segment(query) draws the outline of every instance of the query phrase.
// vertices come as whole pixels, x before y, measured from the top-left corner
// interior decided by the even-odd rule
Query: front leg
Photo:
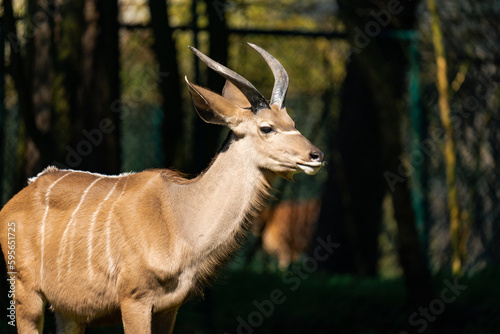
[[[172,309],[156,313],[152,315],[152,334],[169,334],[173,333],[173,330],[177,314],[178,308],[174,308],[176,309]]]
[[[151,312],[152,308],[150,303],[143,300],[128,299],[124,299],[120,304],[121,313],[124,330],[124,334],[151,334]]]

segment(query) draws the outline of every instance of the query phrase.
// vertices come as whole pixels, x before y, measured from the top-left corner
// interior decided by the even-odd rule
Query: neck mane
[[[179,231],[191,251],[193,265],[200,266],[201,277],[206,277],[223,264],[236,249],[243,239],[250,226],[253,219],[262,209],[269,194],[275,175],[256,166],[250,158],[251,150],[244,141],[239,139],[231,132],[221,150],[206,170],[196,178],[183,184],[176,184],[170,188],[170,196],[174,197],[171,203],[175,203],[173,210],[176,221],[180,222]]]

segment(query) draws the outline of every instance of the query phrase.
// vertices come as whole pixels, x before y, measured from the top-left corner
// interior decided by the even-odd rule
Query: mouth
[[[320,170],[323,165],[324,167],[325,162],[310,162],[308,163],[297,163],[297,167],[302,170],[305,174],[310,175],[315,175]]]

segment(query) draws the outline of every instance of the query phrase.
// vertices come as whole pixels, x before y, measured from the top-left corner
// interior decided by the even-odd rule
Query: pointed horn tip
[[[199,54],[202,54],[198,49],[192,46],[188,46],[188,47],[195,55],[199,56]]]
[[[260,50],[264,50],[261,47],[253,43],[249,42],[247,42],[248,45],[257,51],[260,52]]]
[[[199,86],[193,83],[189,80],[187,76],[185,76],[185,80],[187,84],[190,89],[195,89],[193,90],[198,91]]]

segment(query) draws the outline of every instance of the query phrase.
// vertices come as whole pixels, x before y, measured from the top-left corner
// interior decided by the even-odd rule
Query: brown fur
[[[177,310],[187,298],[200,292],[206,282],[237,248],[250,224],[261,209],[274,178],[278,175],[289,178],[301,170],[311,174],[319,171],[324,155],[294,128],[293,122],[284,109],[261,110],[257,113],[238,107],[244,98],[234,86],[228,85],[222,97],[190,84],[195,107],[205,121],[229,126],[232,131],[224,146],[207,170],[197,177],[189,180],[170,170],[150,170],[139,173],[108,176],[79,171],[60,170],[52,166],[29,181],[29,185],[12,198],[0,212],[0,242],[6,259],[8,248],[8,223],[16,225],[16,292],[15,299],[18,329],[20,333],[40,333],[43,326],[44,303],[49,303],[56,314],[58,331],[66,333],[82,333],[87,325],[121,315],[126,334],[172,333]],[[274,132],[269,134],[261,131],[262,125],[273,126]]]
[[[274,207],[264,210],[261,214],[254,227],[255,234],[261,233],[262,239],[262,247],[267,253],[275,256],[279,261],[280,268],[285,269],[293,262],[297,261],[299,257],[308,247],[313,235],[319,214],[320,204],[318,200],[310,200],[306,201],[287,201],[279,203]]]

